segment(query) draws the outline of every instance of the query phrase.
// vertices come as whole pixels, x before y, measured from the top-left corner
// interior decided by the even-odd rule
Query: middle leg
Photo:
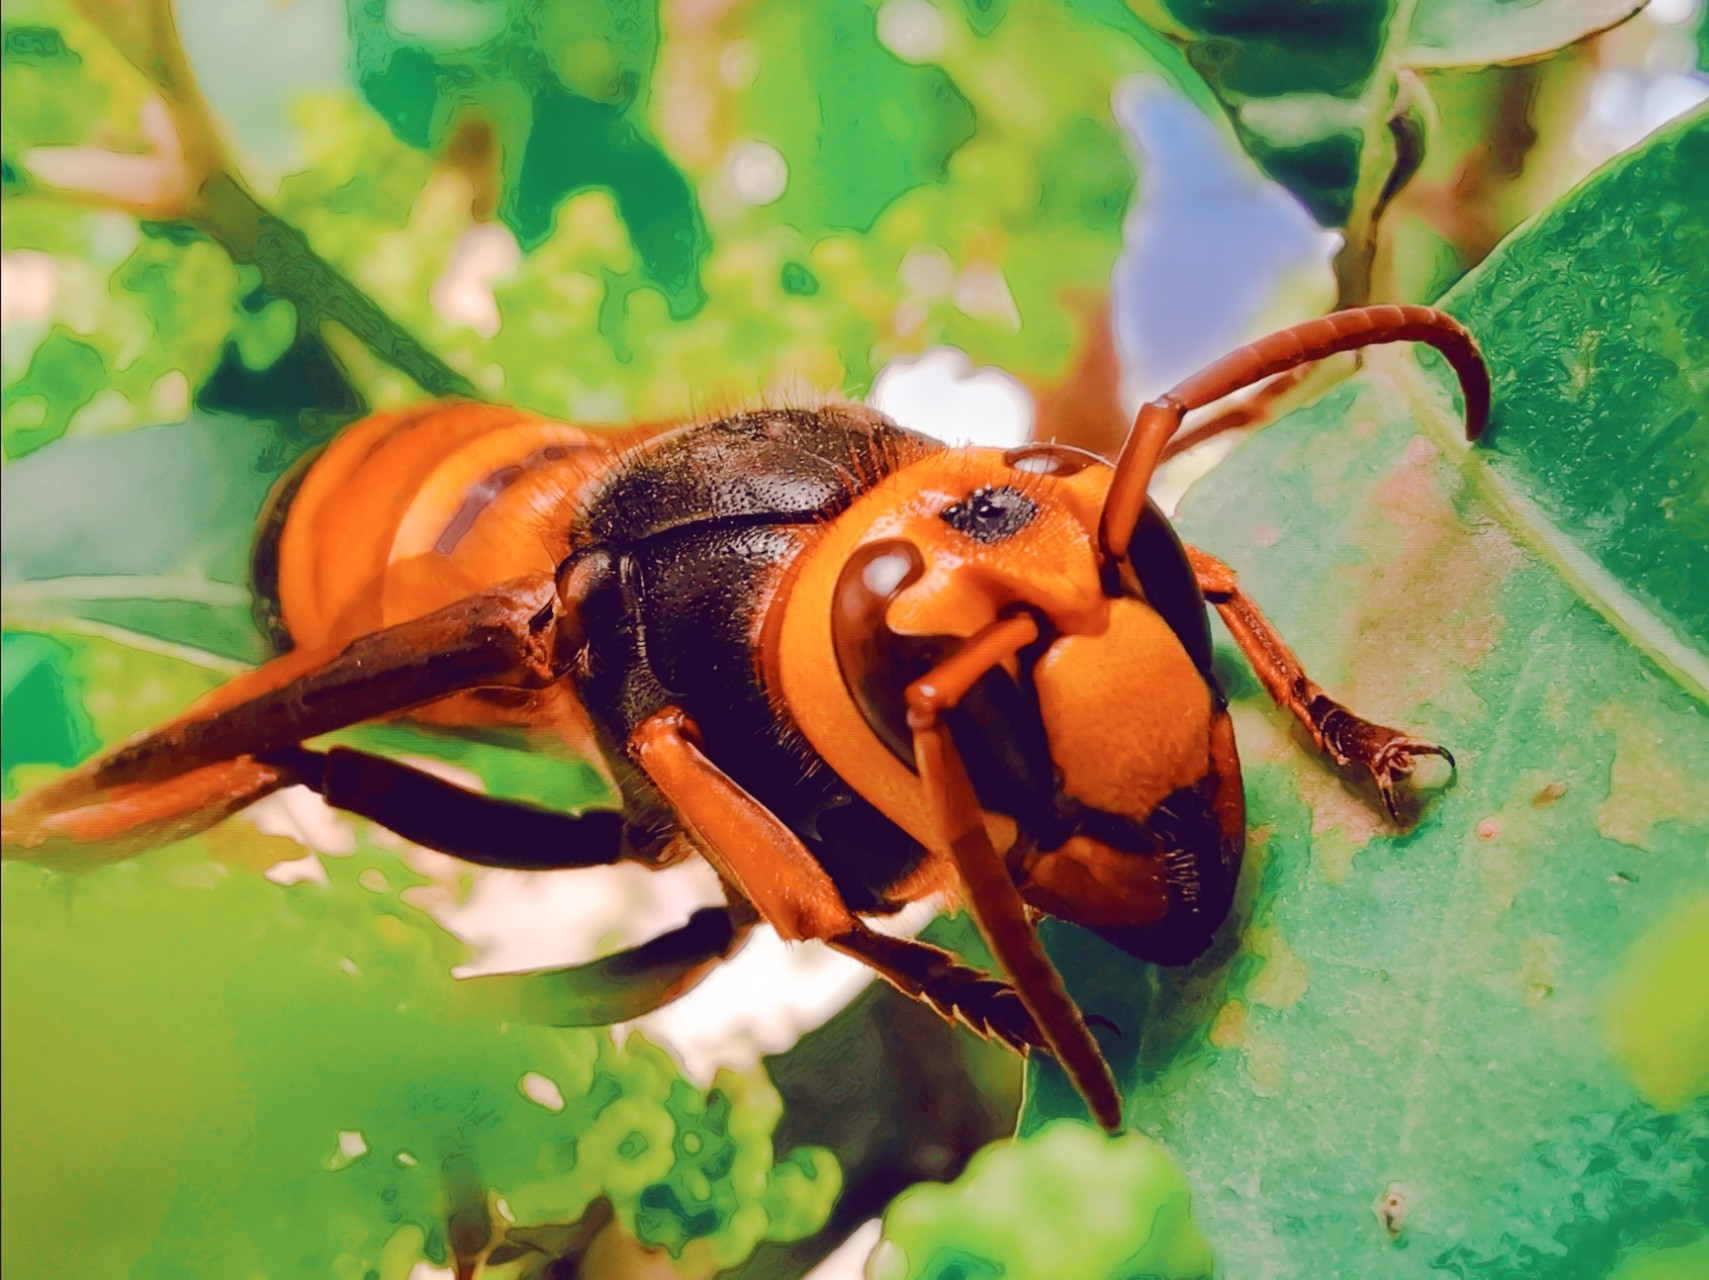
[[[282,772],[286,780],[310,787],[334,807],[367,818],[416,843],[478,865],[517,870],[568,869],[607,865],[648,852],[656,842],[654,834],[636,830],[620,812],[600,810],[571,814],[478,793],[404,763],[351,748],[334,747],[325,752],[289,747],[268,754],[264,763]],[[463,979],[459,989],[485,1009],[502,1008],[516,1018],[558,1026],[600,1026],[635,1018],[677,998],[699,983],[744,941],[758,916],[746,902],[736,897],[726,906],[701,908],[682,926],[635,947],[585,963],[521,973],[492,974]]]
[[[849,911],[831,878],[794,833],[699,750],[697,729],[683,711],[670,706],[643,723],[631,739],[631,752],[725,880],[785,939],[816,938],[868,964],[899,990],[934,1007],[949,1020],[958,1018],[981,1035],[995,1036],[1017,1049],[1050,1048],[1015,988],[956,962],[949,954],[923,943],[891,938],[872,932]]]
[[[409,765],[360,750],[336,746],[325,752],[292,746],[267,753],[262,760],[285,773],[288,779],[316,791],[332,806],[376,822],[408,840],[479,866],[525,870],[577,868],[616,863],[641,844],[622,812],[594,809],[576,815],[478,793]]]

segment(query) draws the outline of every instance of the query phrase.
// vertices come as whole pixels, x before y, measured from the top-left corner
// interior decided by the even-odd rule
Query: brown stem
[[[1078,447],[1103,456],[1111,456],[1120,446],[1131,417],[1124,406],[1121,390],[1121,362],[1116,346],[1110,301],[1107,294],[1100,297],[1065,297],[1062,304],[1081,318],[1080,338],[1073,364],[1054,381],[1031,384],[1036,406],[1033,439]]]

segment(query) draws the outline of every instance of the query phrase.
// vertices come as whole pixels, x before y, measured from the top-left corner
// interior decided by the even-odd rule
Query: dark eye
[[[947,508],[940,513],[940,518],[954,529],[981,543],[995,543],[1011,537],[1030,522],[1038,512],[1036,503],[1011,486],[981,488],[961,502]]]

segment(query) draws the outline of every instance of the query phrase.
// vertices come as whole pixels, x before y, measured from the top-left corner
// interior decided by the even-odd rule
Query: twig
[[[142,122],[152,152],[126,155],[87,147],[30,149],[23,154],[24,166],[39,184],[66,197],[126,212],[142,219],[183,221],[212,238],[238,262],[256,266],[270,291],[291,301],[310,325],[331,320],[351,332],[364,346],[435,396],[474,395],[473,386],[394,319],[348,277],[313,251],[302,232],[269,212],[245,187],[229,156],[186,60],[168,0],[76,0],[77,8],[159,92],[145,107]]]
[[[290,299],[308,321],[337,321],[376,355],[401,371],[434,396],[474,395],[473,385],[383,311],[365,292],[312,249],[301,232],[269,211],[227,171],[215,172],[198,194],[198,211],[188,220],[222,246],[236,261],[258,267],[265,285],[276,294]]]

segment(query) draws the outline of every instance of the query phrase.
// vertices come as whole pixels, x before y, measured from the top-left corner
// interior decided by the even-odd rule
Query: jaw
[[[1030,905],[1088,929],[1138,959],[1169,965],[1186,964],[1205,952],[1232,907],[1246,839],[1243,791],[1230,719],[1220,706],[1211,722],[1203,775],[1195,784],[1172,791],[1142,820],[1105,814],[1081,828],[1097,833],[1074,835],[1055,850],[1032,853],[1018,869],[1020,890]]]

